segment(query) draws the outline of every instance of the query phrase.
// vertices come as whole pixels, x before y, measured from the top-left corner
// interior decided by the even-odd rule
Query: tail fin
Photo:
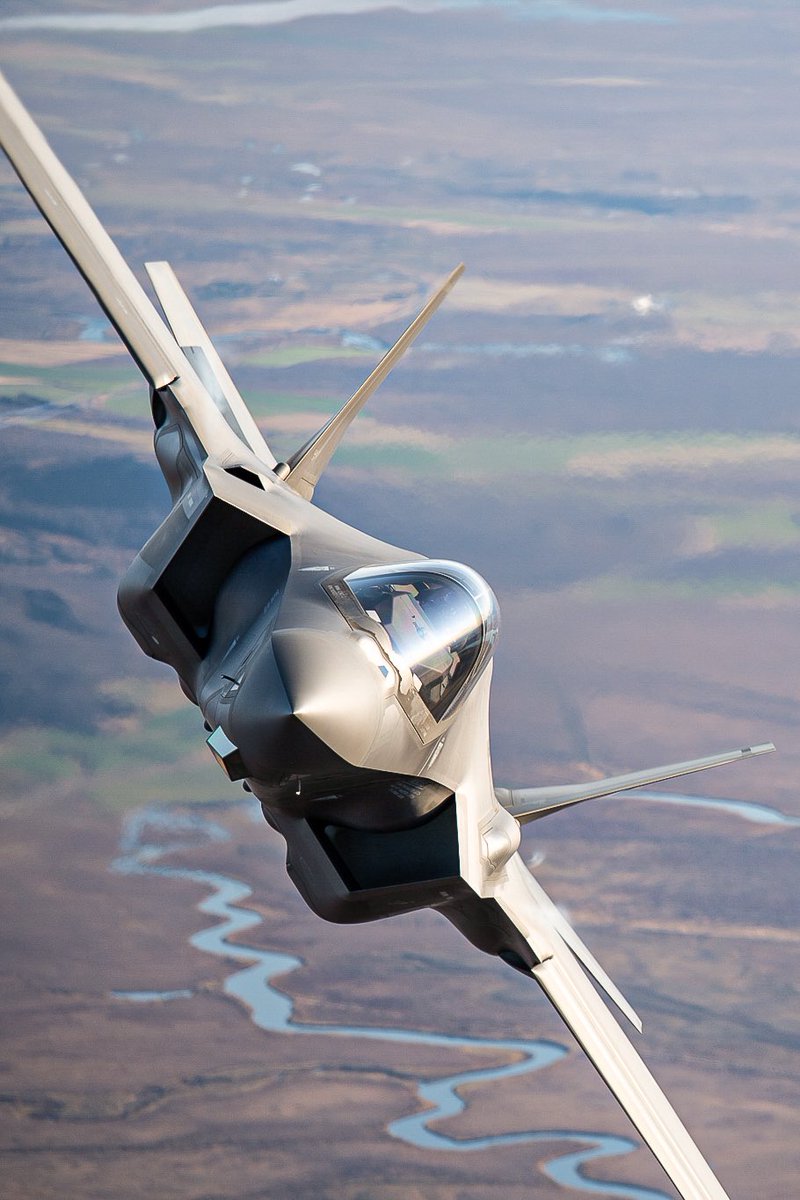
[[[535,896],[542,912],[549,920],[552,926],[579,961],[636,1029],[642,1033],[642,1023],[640,1017],[608,975],[561,911],[541,886],[532,874],[528,882],[528,888]]]
[[[151,262],[144,265],[175,339],[221,413],[238,437],[268,466],[275,466],[275,459],[196,313],[169,263],[165,262]]]
[[[298,493],[310,501],[318,481],[350,424],[417,336],[464,271],[463,262],[451,274],[393,346],[384,356],[368,378],[343,406],[321,429],[284,464],[279,464],[275,471]]]

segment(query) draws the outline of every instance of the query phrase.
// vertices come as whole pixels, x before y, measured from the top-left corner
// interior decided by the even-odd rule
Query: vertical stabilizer
[[[165,262],[151,262],[144,265],[175,339],[224,417],[233,430],[266,465],[275,466],[275,459],[198,316],[169,263]]]

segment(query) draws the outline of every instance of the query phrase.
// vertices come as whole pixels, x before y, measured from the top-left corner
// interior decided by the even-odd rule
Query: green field
[[[74,732],[51,727],[29,726],[9,731],[0,741],[0,771],[3,792],[10,796],[44,785],[67,785],[105,808],[120,809],[145,803],[200,803],[239,798],[240,794],[223,776],[204,744],[204,735],[198,710],[181,696],[171,684],[165,701],[163,687],[156,692],[131,681],[121,681],[107,690],[138,697],[134,714],[100,731]]]
[[[362,359],[370,360],[376,357],[375,352],[362,350],[358,348],[338,345],[302,344],[280,347],[275,349],[258,351],[246,356],[244,361],[247,365],[260,367],[283,368],[321,360]]]

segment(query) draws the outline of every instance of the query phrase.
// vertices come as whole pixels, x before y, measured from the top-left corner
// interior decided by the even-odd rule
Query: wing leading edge
[[[118,249],[81,193],[4,77],[0,74],[0,142],[25,187],[93,292],[142,372],[154,388],[166,387],[181,374],[185,365],[182,355]]]
[[[730,1200],[656,1081],[579,966],[583,966],[638,1029],[642,1028],[638,1017],[545,891],[527,870],[519,854],[514,853],[490,893],[528,943],[537,961],[530,971],[685,1200]],[[684,762],[667,765],[580,784],[528,789],[496,789],[495,795],[503,810],[521,824],[588,800],[686,775],[774,751],[773,743],[764,743]]]

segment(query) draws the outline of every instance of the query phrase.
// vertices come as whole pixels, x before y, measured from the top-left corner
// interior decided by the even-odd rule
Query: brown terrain
[[[795,79],[786,47],[798,31],[792,5],[645,6],[618,0],[609,20],[523,20],[502,6],[424,15],[393,11],[170,36],[1,30],[0,62],[136,268],[148,258],[173,262],[278,454],[297,446],[360,381],[438,280],[463,257],[470,270],[421,342],[364,414],[317,494],[321,505],[399,545],[470,562],[496,586],[505,622],[495,668],[493,757],[499,783],[564,782],[774,739],[780,754],[690,781],[680,791],[765,804],[792,820],[769,825],[710,810],[614,798],[536,825],[525,837],[538,874],[645,1019],[641,1050],[735,1200],[795,1200],[800,1163],[798,676],[800,593],[798,238],[800,165],[794,133]],[[16,1198],[322,1198],[335,1200],[509,1200],[577,1194],[544,1176],[541,1164],[571,1149],[563,1140],[462,1153],[414,1148],[387,1135],[388,1123],[419,1106],[415,1083],[509,1060],[506,1052],[263,1031],[223,986],[246,963],[207,955],[188,939],[218,919],[197,909],[210,890],[196,880],[114,871],[127,819],[147,805],[220,823],[228,841],[193,840],[159,861],[243,880],[261,922],[235,940],[303,958],[281,982],[300,1024],[396,1027],[482,1038],[545,1038],[571,1046],[566,1058],[538,1073],[465,1087],[466,1110],[439,1127],[455,1139],[540,1129],[634,1135],[535,987],[472,949],[432,913],[361,928],[333,928],[312,917],[286,880],[280,842],[221,777],[202,743],[201,723],[166,672],[142,658],[115,614],[116,579],[166,511],[167,494],[151,456],[145,387],[97,319],[95,304],[6,165],[0,163],[0,559],[2,573],[0,793],[3,917],[0,1165],[5,1193]],[[647,1151],[587,1167],[587,1175],[673,1194]],[[95,12],[98,4],[54,2],[36,11]],[[180,994],[150,1003],[114,995],[140,990]]]

